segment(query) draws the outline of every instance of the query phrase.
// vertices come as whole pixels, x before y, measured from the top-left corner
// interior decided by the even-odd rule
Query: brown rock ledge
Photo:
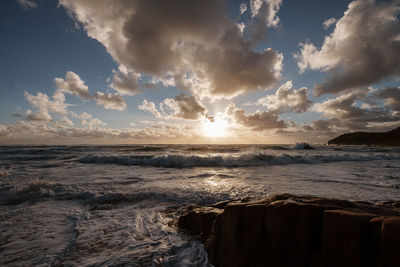
[[[191,206],[187,207],[186,213],[181,216],[178,223],[179,228],[188,230],[199,237],[205,245],[210,262],[217,266],[313,266],[386,266],[391,267],[400,266],[400,210],[397,204],[390,203],[374,204],[366,202],[353,202],[342,200],[308,196],[297,196],[286,194],[282,194],[255,200],[249,199],[218,203],[209,207]]]

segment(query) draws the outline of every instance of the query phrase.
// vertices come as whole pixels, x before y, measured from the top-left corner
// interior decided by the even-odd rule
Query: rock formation
[[[269,266],[273,267],[300,266],[400,266],[400,212],[399,203],[395,202],[375,205],[367,202],[353,202],[341,200],[307,196],[296,196],[283,194],[256,200],[246,200],[218,203],[209,207],[190,206],[184,215],[179,218],[178,226],[198,236],[205,245],[210,262],[217,266]]]
[[[328,144],[347,145],[361,145],[384,146],[400,146],[400,127],[388,132],[359,132],[344,134],[337,137],[333,139],[328,141]]]

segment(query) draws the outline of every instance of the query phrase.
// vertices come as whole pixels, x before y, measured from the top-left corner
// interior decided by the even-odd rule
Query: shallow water
[[[176,229],[173,222],[178,217],[181,206],[191,203],[210,204],[218,201],[246,197],[256,197],[279,193],[310,194],[314,195],[375,202],[381,201],[400,200],[400,150],[393,148],[373,148],[357,146],[316,146],[314,150],[303,150],[300,146],[204,145],[130,145],[126,146],[70,146],[0,147],[0,266],[27,265],[54,266],[60,265],[99,266],[121,265],[134,266],[152,265],[179,266],[205,266],[209,265],[203,245]]]

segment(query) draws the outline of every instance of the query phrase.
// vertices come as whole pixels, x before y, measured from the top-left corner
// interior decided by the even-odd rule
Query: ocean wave
[[[55,154],[51,154],[51,153],[47,155],[3,155],[0,159],[0,160],[16,162],[33,162],[37,161],[41,162],[41,161],[62,160],[68,160],[73,159],[77,157],[76,155],[62,154],[57,155]]]
[[[167,148],[163,146],[144,146],[142,147],[137,147],[131,148],[128,150],[133,151],[131,150],[138,152],[152,152],[163,151]]]
[[[66,185],[58,183],[51,183],[38,180],[33,180],[33,181],[24,186],[10,186],[2,191],[0,198],[0,205],[14,205],[19,204],[25,202],[33,202],[38,201],[43,199],[66,200],[73,200],[78,199],[83,200],[92,198],[95,196],[92,192],[80,191],[78,187],[74,186]]]
[[[339,154],[335,155],[317,154],[310,154],[306,153],[300,154],[288,154],[276,155],[264,153],[246,153],[241,155],[233,156],[218,155],[208,156],[190,155],[174,154],[158,156],[109,156],[105,155],[101,156],[91,155],[80,159],[78,162],[88,164],[112,164],[134,166],[168,167],[173,168],[198,167],[242,167],[257,166],[274,165],[297,164],[312,164],[336,162],[355,161],[364,161],[383,160],[400,159],[400,155],[392,154],[367,154],[363,155],[357,154]]]
[[[208,146],[200,145],[187,147],[183,150],[190,152],[199,152],[218,153],[236,153],[241,151],[247,147],[235,146],[236,147],[230,146],[226,146],[214,145]]]
[[[208,204],[214,203],[226,199],[230,198],[229,194],[223,193],[215,195],[211,192],[199,190],[195,195],[191,190],[168,191],[167,193],[163,188],[155,187],[150,187],[145,189],[120,192],[110,192],[100,191],[87,185],[70,185],[58,183],[52,183],[39,180],[35,180],[24,186],[4,185],[0,187],[0,205],[16,205],[28,202],[36,202],[52,200],[59,201],[82,201],[90,210],[99,209],[112,209],[122,205],[131,205],[146,201],[146,203],[154,202],[159,203],[179,203],[187,204],[191,203]]]

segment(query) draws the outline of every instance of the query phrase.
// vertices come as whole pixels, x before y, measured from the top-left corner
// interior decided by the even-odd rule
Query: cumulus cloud
[[[26,112],[26,116],[25,117],[19,114],[16,115],[20,115],[23,119],[27,120],[36,121],[51,121],[52,119],[51,115],[47,112],[49,111],[45,109],[40,109],[35,113],[30,109],[29,108]]]
[[[138,106],[139,109],[145,111],[147,111],[154,115],[154,116],[158,118],[162,118],[162,116],[155,106],[154,102],[150,102],[145,99],[144,99],[141,105]]]
[[[84,99],[91,99],[92,97],[88,90],[88,86],[86,86],[84,82],[80,77],[79,75],[71,71],[67,71],[67,72],[64,79],[62,78],[55,78],[54,81],[55,85],[57,89],[58,90],[65,93],[72,94]]]
[[[393,87],[387,87],[389,88],[385,88],[379,91],[377,94],[378,97],[385,100],[385,104],[392,107],[395,111],[400,111],[400,87],[395,88]]]
[[[227,5],[223,0],[183,1],[178,0],[164,1],[160,0],[144,1],[134,1],[114,0],[111,5],[109,0],[86,1],[68,0],[61,0],[60,3],[76,20],[82,24],[88,35],[102,43],[114,59],[121,65],[137,73],[155,78],[170,79],[174,85],[187,90],[200,97],[232,97],[246,91],[272,88],[280,77],[283,56],[271,49],[255,50],[252,41],[243,37],[235,21],[229,18]],[[260,1],[251,1],[252,19],[262,21],[265,27],[275,25],[280,21],[276,15],[282,0],[270,0]],[[125,84],[122,76],[118,84],[118,75],[113,86],[120,92],[131,92],[119,84]],[[129,83],[135,84],[135,79],[132,75]]]
[[[305,124],[303,125],[303,129],[310,131],[330,131],[332,128],[334,124],[331,120],[313,120],[311,124]]]
[[[51,98],[46,94],[40,92],[35,95],[25,92],[25,96],[28,101],[38,111],[34,112],[30,109],[27,110],[25,115],[15,114],[13,116],[25,121],[46,122],[52,123],[55,127],[64,128],[75,125],[68,116],[75,118],[80,119],[83,126],[93,127],[96,126],[106,126],[107,124],[86,112],[80,114],[68,110],[69,104],[65,103],[65,97],[63,93],[57,90]],[[104,99],[102,103],[98,103],[108,108],[110,107],[116,109],[122,103],[121,100],[117,100],[113,99],[113,95],[103,95],[101,96],[96,96],[96,99]],[[53,119],[50,113],[61,115],[61,119],[57,120]]]
[[[55,122],[55,125],[56,127],[65,128],[72,126],[74,126],[74,124],[67,116],[63,116],[65,117],[62,117],[59,121]]]
[[[30,9],[37,8],[37,3],[35,1],[29,0],[17,0],[18,4],[24,9]]]
[[[118,94],[107,94],[100,92],[98,92],[93,95],[89,93],[88,87],[78,74],[71,71],[68,71],[65,76],[65,78],[55,78],[54,82],[58,93],[66,93],[78,96],[79,98],[87,100],[95,100],[98,105],[102,106],[106,109],[120,110],[121,111],[125,109],[127,105],[122,96]],[[129,75],[133,75],[133,73],[128,71],[122,68],[119,73],[115,73],[112,84],[113,88],[125,94],[129,92],[124,90],[135,90],[132,88],[129,89],[129,84],[131,81]],[[130,91],[130,95],[134,92]]]
[[[334,18],[330,18],[328,19],[323,22],[323,25],[324,29],[328,29],[330,26],[334,25],[337,21],[338,20]]]
[[[312,103],[312,101],[308,99],[308,95],[307,88],[303,87],[297,90],[292,90],[293,85],[291,80],[278,87],[280,88],[272,95],[268,95],[258,100],[257,103],[266,106],[271,110],[276,110],[281,112],[286,110],[289,108],[298,113],[305,112],[308,110]]]
[[[61,78],[56,78],[55,81],[56,89],[52,97],[49,97],[46,93],[39,92],[35,95],[27,92],[24,93],[26,100],[32,105],[33,109],[27,109],[24,115],[19,114],[13,114],[13,116],[26,122],[34,122],[42,127],[50,127],[50,125],[56,128],[61,128],[64,130],[74,125],[74,124],[69,117],[80,119],[82,125],[91,128],[98,126],[105,126],[107,124],[96,118],[93,118],[91,114],[84,112],[79,114],[67,109],[71,105],[65,102],[66,101],[64,93],[67,93],[75,95],[83,99],[90,99],[95,100],[97,104],[102,106],[107,109],[111,109],[122,110],[126,108],[126,104],[121,95],[106,94],[99,92],[93,95],[89,93],[88,88],[76,73],[70,71],[65,74],[65,79]],[[17,125],[33,125],[21,122]]]
[[[181,94],[173,98],[168,98],[164,100],[161,106],[163,110],[168,109],[172,111],[172,114],[168,115],[177,118],[181,118],[185,119],[196,120],[206,116],[207,112],[206,107],[193,96],[189,96],[185,94]]]
[[[276,13],[278,12],[282,3],[282,0],[250,0],[250,4],[251,16],[253,19],[250,23],[248,28],[251,33],[251,38],[252,42],[256,42],[261,40],[266,41],[267,27],[276,27],[279,23],[279,18]]]
[[[278,117],[279,114],[275,111],[261,111],[257,110],[255,113],[249,114],[245,114],[245,110],[237,108],[234,104],[230,104],[226,110],[226,114],[234,119],[235,122],[239,124],[250,128],[255,131],[260,131],[264,130],[277,129],[285,128],[289,126],[284,120],[279,120]]]
[[[300,52],[296,56],[301,73],[307,69],[312,69],[325,71],[331,73],[324,82],[316,85],[315,93],[317,96],[327,93],[338,93],[352,88],[371,85],[389,77],[400,76],[400,28],[398,17],[400,9],[398,0],[387,2],[380,2],[376,3],[375,0],[358,0],[350,3],[348,9],[344,14],[344,16],[337,21],[335,29],[331,35],[325,37],[322,47],[318,49],[313,43],[302,43]]]
[[[240,4],[239,8],[240,14],[244,14],[247,10],[247,4],[245,3],[241,3],[243,4]]]
[[[112,80],[110,87],[117,91],[119,94],[124,95],[134,95],[142,91],[140,89],[139,80],[140,74],[134,71],[128,69],[122,66],[120,66],[119,71],[113,71],[113,75]]]
[[[212,117],[207,115],[207,110],[205,106],[195,97],[184,94],[179,95],[172,98],[167,98],[162,101],[159,105],[160,110],[159,112],[154,102],[148,101],[145,98],[140,106],[137,107],[141,110],[148,111],[156,117],[166,119],[177,119],[198,120],[203,118],[207,118],[212,120]]]
[[[341,95],[335,98],[324,101],[324,102],[315,104],[312,108],[313,111],[320,112],[325,117],[336,121],[335,124],[345,126],[350,129],[364,128],[373,122],[386,122],[399,120],[400,118],[399,114],[392,112],[385,107],[381,107],[375,103],[377,101],[373,97],[375,90],[369,89],[358,89]]]
[[[94,96],[95,99],[97,104],[102,106],[106,109],[119,110],[121,111],[125,109],[127,105],[122,96],[115,94],[106,94],[101,92],[97,92]]]
[[[28,109],[24,118],[24,119],[28,120],[43,121],[51,121],[53,117],[48,113],[51,112],[61,115],[67,115],[67,110],[68,104],[65,103],[65,97],[63,93],[56,91],[51,99],[47,94],[39,92],[35,95],[33,95],[27,92],[24,93],[25,97],[31,105],[32,104],[37,110],[36,114],[32,110]]]

